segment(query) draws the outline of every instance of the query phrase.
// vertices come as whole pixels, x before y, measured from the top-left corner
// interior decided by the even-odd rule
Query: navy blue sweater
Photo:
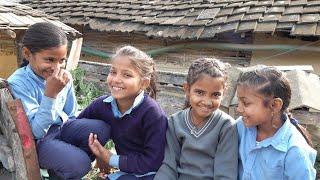
[[[111,104],[102,101],[108,96],[102,96],[94,101],[85,109],[81,112],[78,118],[83,118],[100,119],[111,125],[111,138],[115,144],[115,147],[118,155],[120,155],[119,166],[120,170],[124,172],[138,174],[143,174],[154,171],[157,171],[161,165],[164,157],[164,153],[167,123],[167,117],[155,100],[145,94],[145,96],[141,104],[137,107],[129,114],[121,118],[115,118],[112,112]]]

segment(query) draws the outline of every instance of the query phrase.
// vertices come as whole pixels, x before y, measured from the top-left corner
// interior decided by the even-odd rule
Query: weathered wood
[[[8,141],[9,145],[12,149],[13,157],[14,157],[15,169],[15,178],[18,179],[26,179],[27,177],[25,162],[23,158],[23,151],[20,138],[17,132],[15,125],[8,108],[7,106],[7,102],[13,100],[12,96],[11,95],[8,90],[9,89],[0,89],[1,105],[0,122],[1,130]]]
[[[36,151],[34,138],[27,117],[22,104],[20,100],[15,100],[7,102],[8,108],[15,124],[15,126],[20,138],[23,151],[23,158],[25,162],[25,166],[27,175],[27,178],[30,180],[36,179],[40,179],[40,170],[38,162],[37,153]]]
[[[0,124],[1,130],[8,143],[8,146],[12,149],[12,153],[14,160],[14,169],[15,179],[27,180],[40,179],[40,172],[37,157],[35,145],[30,127],[26,115],[24,111],[23,106],[20,100],[14,100],[9,90],[6,82],[0,79],[0,84],[4,85],[0,90]]]
[[[78,38],[74,40],[73,39],[71,49],[69,55],[66,67],[67,70],[74,70],[77,66],[79,61],[81,50],[83,39],[84,38]]]
[[[12,153],[12,149],[8,146],[8,143],[6,139],[3,135],[0,135],[0,160],[2,163],[3,167],[7,169],[9,172],[13,172],[15,167]]]

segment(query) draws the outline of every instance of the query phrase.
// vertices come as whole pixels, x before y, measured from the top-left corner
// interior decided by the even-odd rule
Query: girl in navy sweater
[[[120,171],[109,175],[107,179],[153,179],[155,173],[159,168],[164,157],[165,137],[167,126],[167,120],[166,115],[154,99],[156,97],[155,74],[154,62],[147,54],[131,46],[125,46],[118,50],[113,58],[112,65],[107,80],[107,84],[111,92],[111,96],[102,96],[93,102],[80,114],[78,118],[89,118],[102,119],[110,125],[111,129],[111,138],[115,144],[117,155],[104,148],[99,142],[95,134],[89,135],[89,146],[97,158],[98,164],[102,170],[107,166],[118,168]]]

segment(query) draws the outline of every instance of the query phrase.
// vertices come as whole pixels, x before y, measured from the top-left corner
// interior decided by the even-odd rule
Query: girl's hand
[[[112,154],[109,150],[105,149],[100,143],[97,138],[97,135],[92,133],[90,133],[88,141],[88,145],[90,148],[92,152],[96,157],[98,161],[96,161],[100,164],[102,163],[108,165],[109,163],[110,158]]]
[[[66,70],[61,68],[60,69],[56,68],[58,69],[55,69],[51,76],[49,76],[46,80],[46,84],[45,93],[44,93],[47,97],[56,98],[56,97],[60,91],[64,88],[69,81],[69,78]]]

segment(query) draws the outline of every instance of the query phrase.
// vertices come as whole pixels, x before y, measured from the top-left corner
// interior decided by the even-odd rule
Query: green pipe
[[[254,44],[256,45],[247,44],[243,44],[221,43],[188,43],[186,44],[172,45],[167,47],[161,48],[156,49],[147,51],[147,52],[150,56],[154,56],[164,54],[170,52],[175,52],[180,51],[187,48],[196,49],[204,49],[211,48],[223,50],[244,51],[255,51],[259,50],[263,51],[267,50],[272,51],[296,51],[294,50],[301,51],[316,52],[320,52],[320,48],[318,47],[303,45],[283,45],[279,44],[269,45],[262,45]],[[86,47],[82,47],[82,53],[90,55],[98,56],[103,58],[108,59],[112,56],[111,55],[110,53],[105,52],[91,48]]]

